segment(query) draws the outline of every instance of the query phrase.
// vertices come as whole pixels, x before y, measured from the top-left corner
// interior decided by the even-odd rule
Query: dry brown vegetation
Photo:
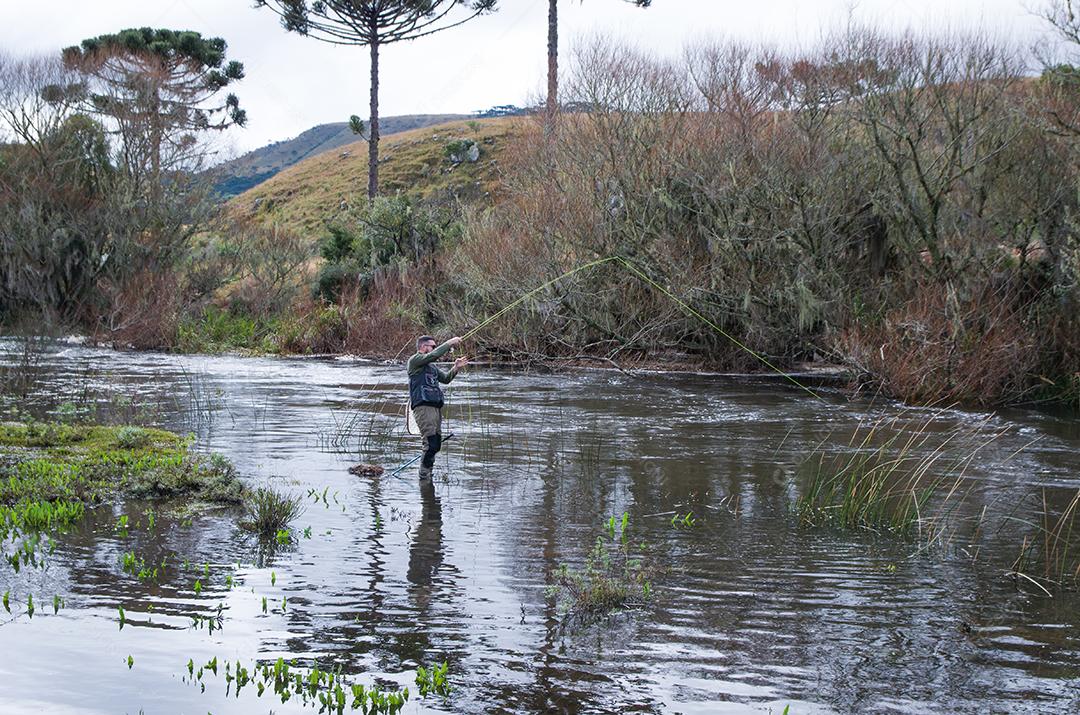
[[[581,46],[572,61],[562,95],[576,110],[547,132],[540,117],[459,122],[404,133],[384,142],[383,194],[370,204],[365,195],[367,169],[363,142],[304,161],[228,203],[224,219],[209,216],[194,191],[171,196],[169,220],[117,232],[109,160],[65,159],[68,148],[96,148],[103,135],[49,104],[36,108],[46,125],[21,133],[17,111],[6,118],[22,139],[0,165],[0,199],[14,197],[29,177],[60,194],[39,198],[63,209],[48,215],[109,241],[71,244],[73,262],[56,264],[42,292],[17,260],[4,264],[7,306],[72,313],[106,340],[145,347],[228,348],[393,355],[417,332],[463,333],[532,290],[590,261],[619,257],[551,284],[478,332],[472,352],[521,361],[643,361],[744,370],[825,358],[852,367],[862,384],[916,402],[965,400],[998,403],[1051,399],[1080,402],[1080,200],[1080,72],[1070,66],[1047,67],[1036,77],[1023,54],[976,33],[923,37],[852,27],[805,53],[731,43],[705,43],[689,48],[680,60],[664,60],[600,39]],[[54,226],[43,224],[0,233],[14,256],[36,256]],[[477,143],[479,162],[451,162],[448,149],[466,139]],[[14,227],[26,215],[10,200],[0,204]],[[99,276],[91,259],[108,252],[112,271]],[[32,102],[41,92],[24,91],[17,101]],[[656,285],[692,308],[693,316]],[[126,260],[116,261],[117,236]]]
[[[233,209],[313,233],[338,224],[354,252],[338,261],[344,286],[321,311],[329,336],[310,337],[309,348],[391,354],[415,331],[464,331],[534,288],[588,261],[620,255],[707,319],[688,315],[669,298],[612,262],[558,282],[477,334],[478,351],[515,360],[667,361],[741,370],[762,368],[758,355],[780,365],[824,357],[853,368],[863,384],[912,401],[967,400],[996,404],[1053,396],[1075,399],[1080,383],[1076,314],[1080,314],[1080,245],[1073,216],[1077,207],[1075,125],[1079,95],[1074,78],[1053,71],[1034,79],[1019,53],[976,34],[931,37],[885,35],[864,27],[831,37],[813,52],[799,54],[730,43],[695,45],[678,61],[663,61],[600,39],[580,48],[574,59],[563,96],[586,111],[562,116],[555,133],[546,132],[541,117],[456,124],[404,134],[388,147],[384,183],[410,199],[365,214],[363,151],[311,160],[233,202]],[[479,163],[446,170],[445,142],[471,134],[485,150]],[[449,206],[460,231],[442,220],[406,218],[425,205]]]
[[[1080,248],[1075,225],[1077,156],[1072,138],[1052,125],[1078,97],[1076,86],[1029,78],[1018,54],[977,35],[929,38],[857,30],[829,39],[815,52],[800,56],[734,44],[697,46],[680,62],[661,61],[600,39],[576,56],[567,93],[592,111],[562,122],[552,139],[535,128],[519,148],[505,182],[505,199],[491,212],[471,216],[462,246],[446,258],[454,291],[438,304],[449,325],[470,324],[530,288],[590,259],[621,254],[740,342],[780,364],[824,354],[862,371],[868,381],[909,400],[964,399],[990,403],[1028,399],[1051,383],[1065,394],[1079,383],[1074,315],[1080,307]],[[667,299],[611,265],[556,286],[479,337],[490,349],[542,355],[590,351],[607,358],[689,351],[714,366],[745,368],[757,360],[704,322],[676,311]]]

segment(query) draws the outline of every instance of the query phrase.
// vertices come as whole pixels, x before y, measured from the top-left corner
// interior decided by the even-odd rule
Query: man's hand
[[[453,366],[453,370],[459,370],[468,364],[468,358],[463,356],[456,359]]]
[[[447,345],[451,347],[455,347],[462,342],[462,338],[456,336],[451,338],[447,341]]]

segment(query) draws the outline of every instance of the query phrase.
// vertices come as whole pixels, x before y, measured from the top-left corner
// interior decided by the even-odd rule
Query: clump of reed
[[[304,507],[300,496],[279,492],[267,486],[247,491],[243,504],[243,514],[239,523],[243,529],[257,533],[261,539],[282,541],[281,533],[288,533],[289,524],[304,512]]]
[[[931,427],[941,413],[935,413],[920,422],[914,422],[901,415],[881,419],[855,431],[846,447],[830,454],[823,448],[816,450],[803,464],[809,475],[793,509],[800,523],[805,526],[867,531],[915,539],[926,545],[942,542],[951,531],[948,518],[963,501],[966,471],[979,452],[1002,433],[998,431],[986,435],[979,425],[958,426],[941,433]]]
[[[653,570],[645,562],[645,543],[634,545],[630,538],[628,527],[629,516],[625,511],[619,523],[613,515],[605,524],[606,536],[598,536],[581,569],[577,571],[562,563],[555,572],[556,584],[549,588],[549,595],[560,596],[562,604],[569,614],[581,616],[600,616],[616,610],[644,607],[652,597],[651,575]]]
[[[1006,574],[1019,584],[1025,583],[1036,586],[1043,594],[1050,596],[1056,591],[1080,587],[1080,536],[1077,532],[1077,517],[1080,510],[1080,490],[1076,493],[1061,512],[1055,516],[1048,503],[1045,488],[1042,493],[1041,519],[1037,522],[1024,522],[1034,527],[1035,532],[1024,537],[1019,553]]]

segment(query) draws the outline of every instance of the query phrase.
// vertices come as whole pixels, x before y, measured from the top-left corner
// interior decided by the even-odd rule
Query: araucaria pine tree
[[[280,16],[286,30],[333,44],[364,46],[369,48],[371,61],[370,78],[370,118],[368,127],[369,161],[368,196],[374,199],[378,190],[379,116],[378,98],[379,82],[379,52],[382,45],[423,37],[461,24],[480,15],[495,10],[496,0],[255,0],[258,7],[268,7]]]
[[[243,63],[226,60],[226,42],[220,38],[204,38],[198,32],[145,28],[137,28],[84,40],[80,45],[63,49],[64,65],[86,77],[82,99],[88,110],[104,118],[108,128],[121,139],[124,168],[138,180],[147,180],[152,198],[161,196],[163,173],[171,171],[190,171],[197,168],[201,150],[197,137],[200,133],[245,124],[246,114],[234,93],[220,98],[222,89],[244,77]]]

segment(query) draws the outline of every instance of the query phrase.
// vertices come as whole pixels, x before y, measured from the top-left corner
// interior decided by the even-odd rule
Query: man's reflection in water
[[[422,504],[421,519],[412,538],[407,577],[409,582],[414,585],[413,591],[417,601],[417,605],[422,609],[428,606],[434,590],[432,584],[435,573],[442,564],[443,556],[441,507],[432,480],[421,480],[420,485]]]

